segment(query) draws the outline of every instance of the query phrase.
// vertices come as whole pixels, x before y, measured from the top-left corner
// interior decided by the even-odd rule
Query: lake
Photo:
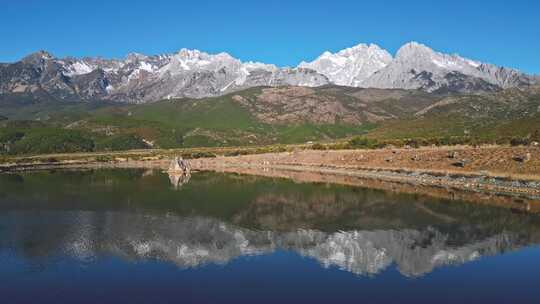
[[[131,169],[37,172],[0,175],[0,294],[4,303],[300,303],[540,303],[540,216],[484,204],[448,200],[419,195],[322,183],[300,183],[285,179],[232,174],[199,172],[189,176],[171,176],[155,170]]]

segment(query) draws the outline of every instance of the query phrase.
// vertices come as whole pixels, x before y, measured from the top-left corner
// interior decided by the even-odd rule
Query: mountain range
[[[289,86],[312,87],[331,85],[366,88],[403,89],[421,90],[432,93],[475,93],[492,92],[508,88],[529,86],[539,82],[538,76],[529,75],[514,69],[501,67],[435,51],[424,45],[414,42],[410,42],[401,47],[395,56],[376,45],[361,44],[335,53],[325,52],[313,61],[300,63],[297,67],[291,68],[256,62],[243,62],[226,53],[210,54],[196,50],[183,49],[174,54],[148,56],[132,52],[123,60],[96,58],[57,58],[45,51],[41,51],[31,54],[16,63],[0,63],[0,101],[31,102],[45,100],[80,101],[96,101],[103,100],[134,103],[144,103],[173,98],[199,98],[223,95],[248,88]]]

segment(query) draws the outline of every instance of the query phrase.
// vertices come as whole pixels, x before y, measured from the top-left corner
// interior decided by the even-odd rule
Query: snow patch
[[[76,61],[78,62],[74,62],[71,66],[69,66],[67,73],[65,73],[66,76],[70,76],[87,74],[93,71],[93,68],[84,62],[82,62]]]
[[[154,66],[146,62],[142,61],[141,61],[139,65],[139,69],[147,71],[151,73],[154,71]]]

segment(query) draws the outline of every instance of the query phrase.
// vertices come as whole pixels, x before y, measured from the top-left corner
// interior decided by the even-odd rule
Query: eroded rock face
[[[371,122],[384,119],[388,117],[370,113],[365,107],[361,100],[352,98],[348,104],[337,96],[330,94],[323,94],[311,88],[303,87],[281,87],[279,88],[270,88],[262,89],[262,92],[254,97],[249,97],[237,95],[233,96],[233,100],[244,106],[260,120],[266,123],[275,124],[286,124],[303,122],[307,122],[317,124],[334,124],[339,122],[350,124],[359,124],[365,122]]]

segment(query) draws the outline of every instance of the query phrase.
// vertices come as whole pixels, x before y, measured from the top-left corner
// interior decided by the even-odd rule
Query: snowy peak
[[[392,57],[388,52],[373,44],[368,45],[364,44],[358,44],[356,46],[342,50],[336,53],[325,52],[312,62],[302,62],[298,67],[311,69],[328,77],[330,81],[338,85],[351,86],[357,86],[371,75],[385,66],[392,61]]]
[[[144,60],[148,58],[146,55],[134,52],[131,53],[130,53],[126,56],[126,60],[129,61],[133,61]]]
[[[475,61],[463,58],[458,55],[450,55],[434,51],[434,50],[422,44],[415,42],[409,42],[400,48],[396,54],[395,60],[404,63],[408,63],[415,64],[424,68],[429,65],[434,65],[435,68],[445,69],[451,71],[464,71],[476,68],[481,64]]]
[[[43,50],[41,50],[27,56],[22,59],[22,63],[23,62],[30,64],[42,64],[46,61],[52,60],[54,57],[49,53]]]
[[[430,55],[435,53],[432,49],[423,44],[414,41],[410,41],[412,42],[407,43],[400,47],[396,54],[396,59],[398,60],[424,54]]]
[[[171,56],[170,62],[162,68],[160,72],[164,73],[168,72],[172,75],[177,75],[189,71],[199,70],[210,71],[216,71],[222,68],[233,68],[241,65],[240,61],[226,53],[222,53],[213,55],[197,50],[181,49],[179,52]]]
[[[338,52],[337,54],[341,56],[353,57],[366,52],[380,52],[382,51],[387,53],[387,52],[375,44],[365,44],[361,43],[357,45],[349,48],[344,49]]]
[[[239,63],[240,61],[227,53],[223,52],[216,54],[210,54],[197,50],[192,50],[183,48],[179,52],[172,57],[176,59],[187,62],[191,62],[195,65],[204,65],[210,63]]]
[[[175,55],[181,58],[192,60],[203,60],[208,58],[212,55],[208,55],[210,54],[194,49],[192,50],[190,49],[183,48]]]

